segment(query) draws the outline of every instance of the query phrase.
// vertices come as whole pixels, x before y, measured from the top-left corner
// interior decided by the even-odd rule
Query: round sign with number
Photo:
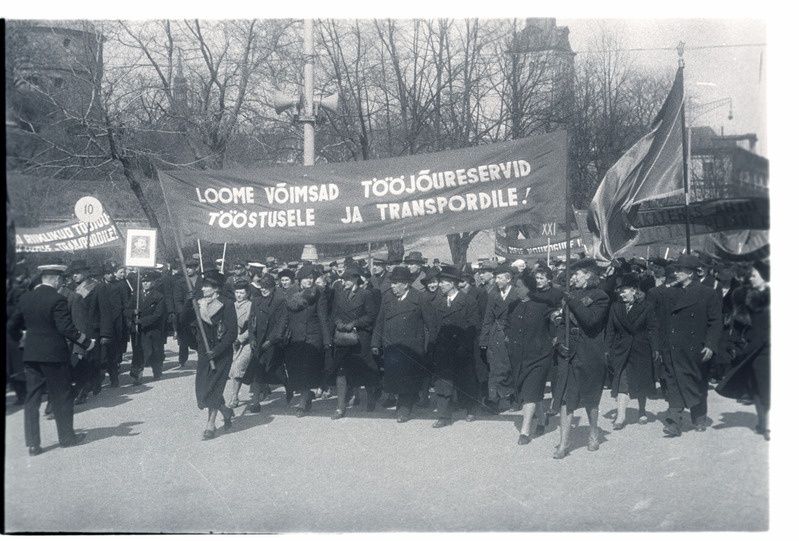
[[[102,205],[97,198],[90,196],[85,196],[78,200],[75,206],[75,214],[80,221],[87,223],[96,221],[102,216],[103,210]]]

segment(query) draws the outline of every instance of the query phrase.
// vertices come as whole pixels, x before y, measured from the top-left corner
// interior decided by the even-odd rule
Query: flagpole
[[[681,107],[681,118],[683,157],[683,180],[685,211],[685,236],[686,254],[690,254],[691,250],[690,235],[690,199],[688,158],[690,134],[687,135],[685,115],[684,80],[683,78],[683,103]],[[684,70],[684,60],[683,56],[685,44],[681,42],[677,45],[678,54],[678,66],[680,70]]]
[[[571,203],[571,196],[570,177],[567,173],[565,200],[565,218],[566,240],[565,256],[566,258],[566,266],[565,270],[566,276],[564,290],[567,299],[570,291],[570,267],[571,251],[570,247],[571,241],[570,237],[571,221],[570,211],[573,216],[573,211]],[[570,345],[570,316],[567,302],[563,302],[563,318],[565,327],[564,346],[568,353]],[[566,167],[568,172],[570,167]]]

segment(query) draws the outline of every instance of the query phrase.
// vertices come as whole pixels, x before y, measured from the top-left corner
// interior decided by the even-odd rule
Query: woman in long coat
[[[326,296],[320,288],[314,284],[316,276],[313,267],[307,265],[300,268],[296,274],[300,289],[295,293],[290,294],[285,298],[288,311],[288,327],[289,339],[285,351],[285,362],[290,388],[294,391],[299,391],[301,398],[297,416],[302,417],[309,413],[313,396],[312,390],[321,386],[323,379],[325,350],[332,347],[331,331],[328,318],[328,309]]]
[[[557,384],[553,396],[553,409],[560,408],[560,442],[553,457],[557,459],[565,458],[569,451],[569,439],[573,413],[577,408],[586,408],[590,427],[588,450],[595,451],[599,449],[598,408],[602,393],[606,370],[603,335],[609,303],[609,296],[599,286],[599,268],[592,259],[582,259],[572,265],[574,272],[571,278],[573,289],[564,298],[569,314],[569,343],[566,349],[564,317],[559,318],[558,350],[561,356],[558,362]]]
[[[208,409],[207,427],[203,433],[203,441],[215,437],[217,412],[221,411],[224,419],[224,429],[229,430],[232,426],[233,410],[225,405],[224,391],[233,357],[233,344],[237,337],[237,322],[235,306],[227,297],[219,295],[224,283],[224,277],[219,271],[211,270],[202,275],[202,298],[197,300],[200,316],[208,346],[207,352],[195,317],[192,326],[198,345],[198,360],[195,383],[195,389],[197,404],[200,409]],[[192,299],[188,298],[184,306],[184,314],[187,319],[193,314]],[[215,365],[212,369],[211,360]]]
[[[536,430],[537,435],[543,434],[545,427],[544,423],[540,422],[543,411],[540,405],[543,399],[548,375],[553,363],[553,341],[554,333],[548,316],[561,305],[562,291],[551,287],[552,271],[547,266],[531,272],[526,270],[515,283],[520,297],[509,306],[508,353],[516,387],[515,392],[522,405],[522,424],[518,441],[519,446],[527,444],[531,441],[532,421],[537,409],[539,413],[539,424]]]
[[[239,394],[244,376],[251,361],[252,349],[249,345],[249,322],[251,314],[252,302],[250,298],[250,283],[245,280],[238,280],[234,283],[235,307],[237,319],[237,337],[234,343],[234,354],[229,376],[233,379],[234,385],[230,406],[234,408],[239,406]]]
[[[756,261],[750,273],[750,284],[742,298],[742,303],[734,308],[740,319],[746,322],[742,343],[743,349],[736,357],[741,361],[733,360],[734,366],[715,390],[723,396],[731,398],[740,398],[746,395],[753,399],[758,419],[755,431],[763,435],[766,440],[771,440],[768,419],[770,408],[770,289],[768,281],[770,277],[770,267],[766,262]]]
[[[378,311],[376,299],[372,292],[362,287],[363,279],[357,267],[350,266],[346,268],[341,277],[344,284],[334,290],[332,317],[334,329],[339,331],[350,332],[354,330],[357,334],[357,343],[350,345],[334,344],[333,366],[330,372],[335,375],[337,391],[337,408],[332,418],[339,419],[346,414],[347,386],[356,390],[361,386],[367,386],[367,411],[374,411],[377,398],[377,390],[380,384],[380,376],[379,369],[371,354],[371,337]]]
[[[617,413],[613,425],[614,430],[621,430],[625,426],[626,408],[630,398],[638,400],[638,424],[647,423],[646,410],[647,397],[655,393],[654,361],[657,357],[659,348],[657,344],[658,337],[657,322],[652,304],[644,301],[645,297],[639,286],[639,279],[633,273],[621,277],[618,293],[620,299],[611,305],[605,337],[609,359],[609,365],[612,369],[611,396],[617,399]]]

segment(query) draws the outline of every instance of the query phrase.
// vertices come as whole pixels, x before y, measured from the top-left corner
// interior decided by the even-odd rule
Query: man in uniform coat
[[[419,291],[409,286],[413,279],[409,270],[404,267],[396,266],[388,278],[391,284],[391,295],[384,298],[382,302],[371,340],[372,354],[379,357],[382,353],[384,369],[383,387],[385,392],[398,395],[397,408],[397,422],[403,423],[408,421],[419,391],[424,370],[425,340],[425,328],[434,328],[434,318],[432,309]]]
[[[681,413],[684,408],[689,408],[692,421],[697,431],[703,432],[706,428],[707,398],[708,389],[707,364],[718,347],[722,325],[720,298],[714,290],[700,284],[696,279],[696,270],[700,265],[699,259],[694,255],[681,254],[674,265],[677,284],[665,291],[665,305],[661,323],[664,327],[662,354],[664,374],[667,384],[666,394],[669,407],[664,433],[669,437],[681,436]]]
[[[98,292],[102,289],[100,279],[103,271],[102,267],[95,266],[85,269],[85,278],[80,280],[73,294],[71,313],[73,317],[73,321],[78,330],[93,340],[98,340],[100,336],[101,317]],[[73,378],[75,382],[77,395],[75,399],[76,404],[86,403],[89,391],[96,395],[100,393],[104,373],[101,370],[100,348],[95,348],[89,353],[79,346],[75,345],[73,349],[73,354],[78,360],[73,370]]]
[[[164,296],[155,287],[158,276],[155,271],[145,271],[141,277],[141,290],[138,302],[135,295],[129,299],[126,309],[126,315],[130,324],[131,338],[133,346],[133,354],[130,374],[134,381],[134,385],[141,384],[142,373],[145,366],[150,366],[153,372],[153,380],[160,380],[165,355],[164,350],[164,322],[166,315],[166,310]]]
[[[108,371],[111,387],[119,387],[118,375],[120,362],[126,346],[127,340],[126,325],[124,315],[124,311],[126,303],[124,290],[125,284],[115,278],[117,269],[111,261],[103,265],[104,279],[98,291],[98,306],[100,313],[100,356],[101,366]]]
[[[96,344],[74,326],[66,298],[58,293],[63,273],[67,270],[65,265],[53,264],[39,267],[42,282],[32,290],[22,295],[18,306],[8,324],[8,333],[17,340],[21,339],[22,331],[26,330],[25,345],[23,356],[25,367],[27,396],[25,402],[25,439],[31,456],[41,454],[39,411],[42,395],[46,388],[55,418],[60,446],[65,447],[76,445],[85,440],[85,433],[75,434],[73,427],[73,398],[71,386],[70,353],[68,341],[91,351]]]
[[[475,418],[474,412],[477,401],[478,386],[475,372],[474,355],[474,347],[480,322],[477,302],[474,298],[459,290],[457,286],[461,279],[459,270],[452,266],[444,265],[438,276],[440,294],[433,303],[435,314],[435,326],[431,333],[435,371],[435,388],[437,399],[438,420],[432,427],[439,428],[450,425],[452,421],[453,402],[456,391],[460,402],[466,405],[467,413],[466,421],[472,422]]]
[[[270,383],[279,383],[286,387],[286,398],[289,403],[291,399],[290,391],[287,387],[287,375],[281,360],[275,355],[276,349],[283,343],[288,323],[288,314],[284,297],[275,296],[276,282],[269,273],[260,278],[254,278],[252,284],[259,292],[259,297],[253,297],[249,326],[249,344],[254,354],[242,380],[244,384],[251,384],[251,402],[244,411],[256,413],[261,411],[262,390]]]

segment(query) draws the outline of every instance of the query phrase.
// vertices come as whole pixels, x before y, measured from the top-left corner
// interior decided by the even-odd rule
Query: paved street
[[[363,404],[349,410],[343,420],[331,421],[336,399],[316,400],[308,418],[294,417],[296,401],[287,407],[282,387],[274,391],[260,414],[243,414],[243,407],[237,408],[232,432],[201,442],[206,414],[197,408],[194,397],[194,354],[185,369],[178,368],[175,342],[169,339],[165,378],[154,383],[148,368],[142,386],[132,387],[127,372],[116,390],[105,385],[101,394],[76,407],[75,427],[88,433],[86,444],[66,450],[58,447],[54,421],[42,419],[43,455],[29,458],[23,436],[23,410],[6,395],[5,531],[156,533],[250,532],[593,531],[762,531],[769,528],[768,443],[753,432],[755,409],[710,393],[709,415],[714,425],[704,433],[688,431],[675,440],[661,437],[664,400],[649,401],[650,424],[612,431],[610,415],[615,408],[607,390],[602,400],[600,425],[605,435],[599,452],[587,452],[588,429],[584,411],[576,412],[572,454],[560,461],[550,458],[559,433],[553,425],[526,447],[516,445],[521,414],[507,413],[466,424],[462,411],[453,426],[434,431],[432,409],[417,411],[409,424],[396,424],[393,409],[367,413]],[[245,385],[240,397],[250,396]]]

